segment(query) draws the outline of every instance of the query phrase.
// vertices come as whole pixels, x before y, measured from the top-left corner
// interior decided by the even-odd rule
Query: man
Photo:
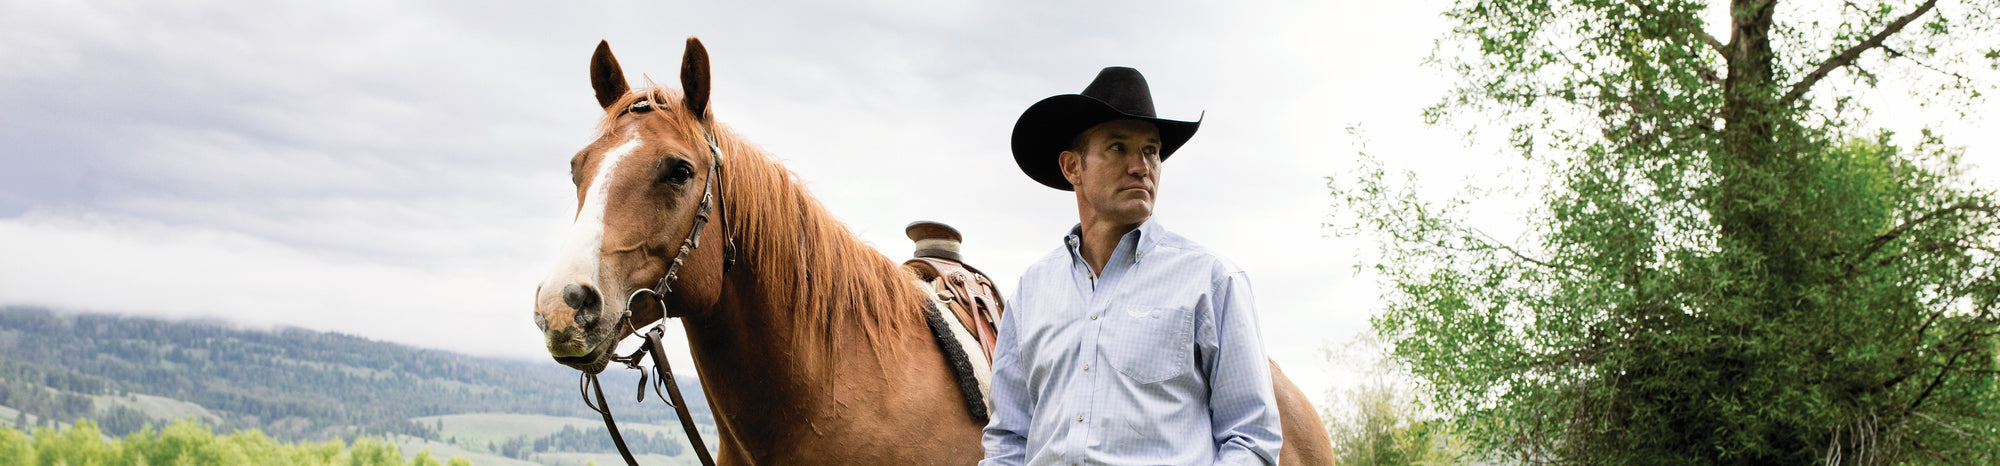
[[[1147,83],[1136,69],[1106,67],[1082,93],[1054,96],[1032,105],[1017,121],[1011,141],[1016,162],[1029,177],[1046,186],[1075,193],[1080,222],[1064,239],[1063,247],[1029,266],[999,326],[992,391],[995,412],[984,432],[985,465],[1042,464],[1276,464],[1280,445],[1280,420],[1247,277],[1238,267],[1151,220],[1163,162],[1193,135],[1200,123],[1157,119]]]

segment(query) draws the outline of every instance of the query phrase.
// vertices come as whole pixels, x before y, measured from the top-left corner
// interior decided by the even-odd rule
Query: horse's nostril
[[[596,309],[599,302],[596,291],[587,285],[571,284],[564,287],[563,298],[566,304],[574,310],[574,320],[580,326],[589,327],[593,324],[597,314]]]
[[[597,295],[593,289],[587,285],[575,284],[570,284],[564,287],[563,294],[563,299],[566,304],[573,309],[579,311],[584,311],[592,309],[597,305],[598,301]]]

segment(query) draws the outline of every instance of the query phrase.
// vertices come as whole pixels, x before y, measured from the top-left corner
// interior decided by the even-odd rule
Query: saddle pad
[[[979,341],[960,319],[946,316],[947,303],[933,296],[926,299],[924,311],[926,322],[939,344],[947,364],[952,370],[967,408],[975,420],[981,423],[987,422],[992,408],[990,393],[991,389],[992,368],[980,349]],[[930,284],[919,281],[924,289],[930,289]]]

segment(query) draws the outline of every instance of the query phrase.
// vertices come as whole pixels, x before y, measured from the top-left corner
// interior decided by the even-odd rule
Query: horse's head
[[[718,205],[721,201],[719,170],[710,170],[714,160],[706,135],[714,127],[708,110],[709,72],[706,50],[696,38],[689,38],[681,71],[682,96],[656,86],[632,91],[607,44],[601,42],[592,58],[591,74],[597,100],[606,112],[596,140],[577,153],[570,163],[578,201],[574,222],[559,259],[537,290],[534,319],[545,335],[548,351],[558,362],[592,374],[603,369],[621,338],[667,314],[653,299],[629,299],[635,291],[651,288],[667,273],[685,238],[690,236],[705,193],[712,189]],[[715,306],[720,295],[727,229],[710,225],[701,246],[686,254],[682,271],[665,294],[664,304],[678,315],[699,317]]]

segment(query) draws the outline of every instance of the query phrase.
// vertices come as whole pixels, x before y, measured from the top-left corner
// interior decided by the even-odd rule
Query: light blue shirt
[[[985,465],[1104,464],[1167,465],[1222,464],[1276,464],[1281,443],[1280,418],[1247,277],[1238,267],[1150,220],[1121,238],[1100,276],[1094,276],[1078,250],[1081,239],[1076,228],[1065,239],[1065,247],[1033,263],[1024,274],[999,326],[992,387],[995,410],[984,431]]]

